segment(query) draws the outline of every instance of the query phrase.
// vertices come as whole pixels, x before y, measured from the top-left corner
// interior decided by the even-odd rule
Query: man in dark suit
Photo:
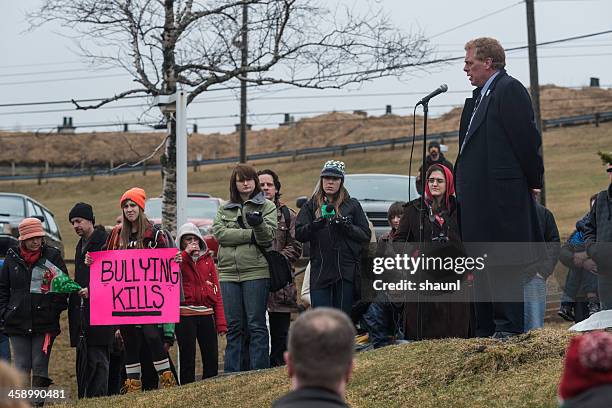
[[[472,97],[466,100],[460,123],[459,143],[460,151],[455,166],[456,185],[461,235],[464,242],[485,243],[484,249],[488,254],[485,271],[475,274],[476,318],[476,335],[503,338],[523,332],[523,270],[537,259],[537,249],[528,243],[543,241],[531,192],[542,187],[544,170],[541,152],[541,136],[536,126],[529,94],[522,84],[505,72],[505,54],[500,42],[491,38],[477,38],[467,43],[464,70],[475,89]]]

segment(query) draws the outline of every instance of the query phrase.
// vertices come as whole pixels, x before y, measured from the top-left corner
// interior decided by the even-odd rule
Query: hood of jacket
[[[446,182],[445,200],[446,208],[449,209],[450,207],[450,201],[451,201],[450,197],[454,195],[455,191],[453,175],[449,168],[441,164],[437,163],[435,164],[440,167],[444,170]],[[425,191],[425,196],[428,201],[433,201],[433,197],[430,190],[429,183],[426,182]]]
[[[266,200],[265,196],[263,192],[259,192],[258,194],[247,200],[242,204],[241,203],[229,202],[223,207],[226,209],[230,209],[243,206],[245,204],[249,202],[250,202],[256,205],[260,205],[264,204]]]
[[[201,248],[204,253],[208,251],[208,248],[206,243],[202,236],[200,231],[196,225],[192,223],[188,222],[181,226],[178,230],[176,240],[175,240],[177,248],[180,248],[181,241],[183,236],[188,235],[194,235],[199,239]]]

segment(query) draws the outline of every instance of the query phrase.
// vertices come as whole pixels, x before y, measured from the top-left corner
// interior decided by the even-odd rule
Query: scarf
[[[19,249],[20,253],[21,256],[28,266],[31,266],[35,264],[40,258],[41,257],[42,249],[40,249],[36,251],[30,251],[26,249],[22,246],[20,245]]]

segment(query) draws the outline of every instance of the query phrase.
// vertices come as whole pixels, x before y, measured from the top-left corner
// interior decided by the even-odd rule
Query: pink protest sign
[[[177,251],[174,247],[162,249],[119,250],[95,252],[91,253],[93,261],[90,267],[90,317],[91,325],[112,325],[135,324],[174,323],[179,322],[180,286],[180,266],[173,261]]]

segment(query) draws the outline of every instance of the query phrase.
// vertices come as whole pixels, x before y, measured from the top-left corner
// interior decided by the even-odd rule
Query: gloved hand
[[[333,223],[345,231],[350,229],[352,224],[352,220],[350,218],[346,217],[336,217],[333,221]]]
[[[311,227],[313,231],[317,231],[321,229],[326,225],[327,221],[327,219],[322,217],[320,217],[311,222]]]
[[[173,346],[174,342],[174,338],[172,337],[170,337],[164,336],[163,341],[163,348],[165,353],[168,353],[169,349]]]
[[[246,215],[246,219],[249,225],[254,227],[263,223],[263,218],[261,213],[256,211],[255,212],[247,213]]]

